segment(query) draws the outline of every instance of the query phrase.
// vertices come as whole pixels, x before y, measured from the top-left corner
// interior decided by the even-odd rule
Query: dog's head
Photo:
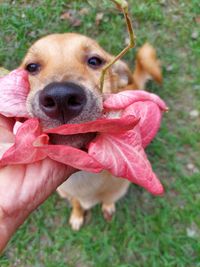
[[[21,67],[25,69],[29,72],[30,91],[27,101],[27,108],[31,116],[39,118],[45,128],[49,128],[58,126],[62,124],[71,123],[79,123],[94,120],[101,117],[102,111],[103,94],[111,92],[125,86],[131,82],[131,74],[126,64],[119,60],[108,72],[105,78],[104,88],[104,92],[100,92],[100,79],[102,68],[113,59],[113,56],[104,51],[95,41],[82,35],[73,33],[65,34],[53,34],[45,37],[37,41],[29,50],[22,63]]]

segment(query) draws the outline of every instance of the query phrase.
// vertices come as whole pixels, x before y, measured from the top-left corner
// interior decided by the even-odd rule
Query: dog
[[[35,42],[28,51],[20,67],[28,71],[29,75],[30,88],[30,92],[27,99],[27,109],[30,116],[39,118],[44,128],[50,128],[69,123],[78,123],[95,120],[100,117],[102,113],[104,96],[111,93],[116,93],[122,90],[132,89],[144,89],[147,81],[152,79],[159,83],[163,82],[159,59],[158,61],[154,48],[147,43],[142,46],[137,53],[135,63],[135,68],[133,74],[126,63],[120,60],[115,63],[108,71],[105,77],[103,92],[100,91],[100,82],[101,72],[104,66],[114,58],[102,48],[98,44],[97,42],[85,36],[74,33],[66,33],[64,34],[53,34],[42,38]],[[69,222],[73,230],[79,230],[84,222],[85,211],[91,208],[98,203],[102,204],[103,215],[106,220],[110,220],[115,212],[115,203],[127,192],[130,182],[124,179],[117,178],[105,171],[99,174],[94,174],[81,171],[74,174],[57,189],[60,196],[69,200],[72,206],[72,210]],[[67,137],[54,134],[50,136],[50,141],[55,144],[69,144],[82,149],[94,136],[93,134],[84,134]]]

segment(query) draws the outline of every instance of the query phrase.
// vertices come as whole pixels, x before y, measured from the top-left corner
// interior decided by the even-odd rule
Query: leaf
[[[26,101],[29,91],[29,87],[28,74],[25,70],[21,69],[16,69],[0,79],[0,113],[8,117],[29,117],[26,107]]]
[[[136,184],[137,184],[143,187],[153,194],[158,195],[163,194],[163,188],[160,182],[156,176],[153,172],[150,164],[143,149],[141,140],[139,127],[135,127],[134,129],[123,134],[102,134],[96,137],[96,139],[90,143],[88,153],[100,163],[101,163],[104,168],[110,172],[115,176],[125,178]]]
[[[124,132],[133,128],[139,121],[139,119],[132,115],[127,115],[129,116],[124,116],[124,118],[110,119],[105,119],[107,118],[101,119],[97,119],[97,120],[84,123],[76,124],[66,124],[52,129],[48,129],[44,131],[47,133],[54,133],[64,135],[72,135],[82,133],[87,133],[94,132],[103,133]]]

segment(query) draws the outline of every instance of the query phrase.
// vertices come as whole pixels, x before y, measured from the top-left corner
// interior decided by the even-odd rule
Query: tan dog
[[[94,40],[78,34],[72,33],[66,34],[55,34],[44,37],[35,43],[29,50],[21,66],[29,72],[30,89],[30,93],[27,100],[27,107],[31,116],[40,118],[41,122],[45,128],[52,127],[67,123],[78,123],[97,119],[101,116],[103,99],[104,94],[115,93],[121,90],[128,89],[144,89],[146,83],[148,79],[153,79],[160,83],[162,80],[159,61],[157,60],[155,50],[147,43],[137,52],[135,70],[133,75],[126,64],[120,60],[112,66],[106,75],[103,92],[100,92],[99,85],[100,77],[103,66],[112,60],[113,56],[104,51]],[[78,172],[74,174],[62,185],[58,189],[59,194],[70,201],[72,205],[72,212],[70,218],[70,224],[74,230],[79,230],[84,221],[84,212],[96,204],[101,202],[104,216],[107,220],[111,218],[115,210],[115,202],[124,195],[127,191],[129,184],[127,180],[113,177],[105,171],[99,174],[94,174],[83,172]],[[51,143],[61,143],[70,144],[77,147],[83,147],[94,136],[90,134],[84,134],[71,137],[64,137],[56,135],[51,136]]]

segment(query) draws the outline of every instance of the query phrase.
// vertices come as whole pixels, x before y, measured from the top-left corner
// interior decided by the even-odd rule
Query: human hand
[[[26,165],[12,165],[6,166],[0,169],[0,241],[0,251],[2,251],[11,237],[17,229],[26,219],[30,214],[33,211],[51,195],[51,193],[55,191],[57,187],[61,184],[75,171],[72,167],[61,164],[50,159],[46,158],[47,159]],[[1,137],[0,152],[7,143],[12,142],[12,134],[8,135],[13,126],[13,120],[0,115],[0,131],[2,132],[7,131],[8,134],[2,139]]]

